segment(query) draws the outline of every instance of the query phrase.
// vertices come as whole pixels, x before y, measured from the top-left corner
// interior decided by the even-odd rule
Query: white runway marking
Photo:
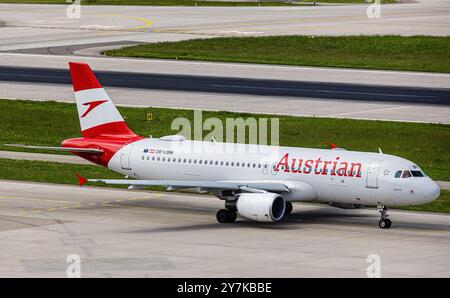
[[[375,112],[379,112],[395,110],[409,109],[414,107],[412,106],[397,106],[395,107],[390,107],[374,109],[365,110],[350,112],[342,113],[332,114],[329,116],[335,117],[348,116],[358,114],[370,113]]]

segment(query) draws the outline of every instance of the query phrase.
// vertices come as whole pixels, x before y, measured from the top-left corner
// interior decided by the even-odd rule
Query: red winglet
[[[76,175],[79,179],[79,185],[82,186],[87,182],[88,182],[88,180],[79,174],[76,174]]]
[[[333,144],[335,143],[330,143],[331,149],[335,149],[338,148],[337,145]]]

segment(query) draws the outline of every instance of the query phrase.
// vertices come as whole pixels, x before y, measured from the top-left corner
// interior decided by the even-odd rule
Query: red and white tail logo
[[[127,126],[124,120],[104,89],[95,76],[88,64],[82,63],[69,62],[70,68],[77,107],[81,129],[84,137],[96,137],[102,135],[121,135],[126,136],[135,135]]]

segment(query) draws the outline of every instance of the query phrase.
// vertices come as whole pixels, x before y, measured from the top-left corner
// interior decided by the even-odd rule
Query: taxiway
[[[59,185],[10,181],[0,181],[0,277],[66,277],[66,257],[71,254],[80,255],[82,276],[87,277],[319,277],[366,277],[367,257],[373,253],[381,257],[381,273],[383,277],[450,277],[449,265],[450,261],[450,215],[397,211],[390,212],[394,224],[390,230],[382,230],[377,227],[378,215],[376,209],[343,210],[323,205],[307,204],[295,204],[293,214],[280,224],[262,224],[240,219],[234,224],[217,224],[215,217],[216,210],[222,207],[222,201],[207,195],[133,191],[106,188]]]

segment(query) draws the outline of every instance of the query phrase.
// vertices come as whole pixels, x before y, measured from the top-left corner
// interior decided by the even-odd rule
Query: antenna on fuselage
[[[380,147],[379,149],[379,153],[382,154],[384,153],[382,151]]]

